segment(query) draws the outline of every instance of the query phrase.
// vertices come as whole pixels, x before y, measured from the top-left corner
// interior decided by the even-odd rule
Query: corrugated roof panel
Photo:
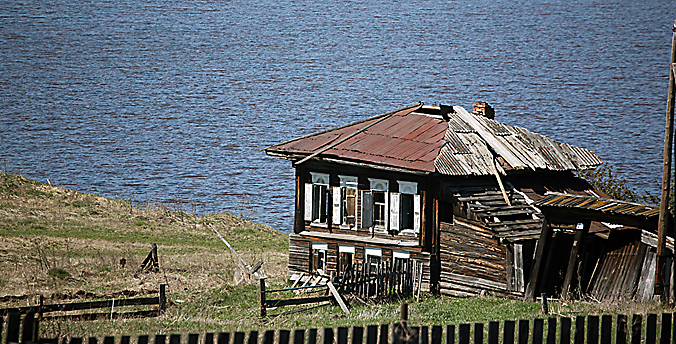
[[[478,116],[476,117],[480,119],[480,122],[489,129],[497,136],[501,136],[512,135],[512,131],[509,130],[507,126],[501,123],[482,116]]]
[[[559,207],[585,209],[597,211],[601,211],[606,213],[620,215],[640,215],[646,217],[658,216],[659,212],[659,208],[653,206],[642,204],[612,199],[601,198],[592,196],[573,195],[563,194],[549,194],[533,203],[539,207],[547,206],[554,207]]]
[[[471,133],[476,131],[459,117],[460,116],[454,115],[450,115],[448,124],[450,128],[454,131],[460,133]]]

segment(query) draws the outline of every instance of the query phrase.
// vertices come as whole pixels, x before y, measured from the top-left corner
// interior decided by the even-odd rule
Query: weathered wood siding
[[[520,296],[524,294],[508,290],[506,262],[506,246],[500,243],[490,230],[485,227],[456,219],[453,224],[441,221],[440,228],[440,261],[441,267],[439,284],[441,293],[450,295],[463,297],[477,295],[484,293],[490,293],[501,296]]]
[[[308,272],[310,268],[310,258],[311,242],[303,238],[299,235],[293,233],[289,235],[289,257],[288,270],[289,276],[295,272]]]
[[[629,300],[633,298],[634,294],[637,290],[637,286],[641,273],[643,263],[645,259],[647,246],[638,239],[620,247],[612,248],[602,256],[599,262],[599,267],[593,279],[593,287],[590,293],[596,300]]]

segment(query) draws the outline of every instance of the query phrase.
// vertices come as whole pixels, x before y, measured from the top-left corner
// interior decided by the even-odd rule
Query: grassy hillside
[[[350,304],[352,315],[345,315],[338,306],[325,306],[311,311],[260,320],[258,286],[255,282],[235,285],[237,260],[211,229],[212,224],[250,265],[261,259],[272,288],[287,286],[286,271],[289,237],[270,227],[244,220],[230,213],[216,213],[201,217],[155,204],[139,208],[124,200],[109,199],[37,182],[17,175],[0,173],[0,276],[0,307],[25,306],[38,293],[46,297],[46,303],[57,303],[78,300],[156,294],[161,283],[167,284],[170,304],[165,314],[155,318],[80,321],[42,322],[42,337],[61,335],[89,336],[228,331],[259,329],[330,327],[390,323],[397,321],[399,304],[381,305],[356,301]],[[525,319],[541,316],[539,304],[488,297],[461,299],[424,295],[419,302],[412,302],[409,310],[411,324],[452,324],[508,319]],[[578,302],[570,304],[555,302],[550,307],[555,315],[569,316],[591,312],[635,312],[658,311],[662,308],[657,304],[636,304],[628,303],[608,305]],[[154,243],[158,245],[160,273],[137,272],[138,268]],[[120,263],[121,259],[127,260],[123,267]]]

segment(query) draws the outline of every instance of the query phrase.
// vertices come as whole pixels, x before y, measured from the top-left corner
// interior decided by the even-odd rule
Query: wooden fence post
[[[352,344],[362,344],[364,335],[363,327],[356,327],[356,326],[352,328]]]
[[[484,336],[483,327],[483,323],[475,323],[474,326],[474,344],[483,344],[483,334]]]
[[[301,329],[295,329],[294,332],[293,343],[296,344],[304,344],[305,330]]]
[[[672,313],[662,313],[661,317],[660,326],[660,344],[667,344],[671,343],[671,335],[672,327],[671,329],[672,317]]]
[[[193,333],[188,335],[188,344],[198,344],[199,342],[199,335]]]
[[[138,344],[148,344],[148,336],[139,336]],[[88,340],[88,344],[97,344],[98,342],[98,341],[97,337],[89,337]],[[141,337],[145,337],[145,342],[141,341]]]
[[[616,320],[616,325],[615,344],[626,344],[627,342],[627,316],[625,315],[617,315]]]
[[[307,344],[316,344],[317,342],[317,329],[315,328],[313,328],[308,331],[308,337]]]
[[[19,343],[20,325],[20,316],[18,312],[12,312],[8,314],[7,325],[7,332],[5,340],[5,344],[14,343]]]
[[[220,332],[218,335],[218,344],[229,344],[230,340],[230,333],[226,333]]]
[[[33,328],[34,324],[35,312],[30,310],[24,317],[22,322],[22,326],[21,343],[31,343],[36,342],[33,337],[34,333],[34,329]]]
[[[446,344],[455,344],[455,325],[447,325],[446,332]]]
[[[656,344],[657,324],[657,315],[655,314],[648,314],[646,318],[646,334],[644,343],[647,344]]]
[[[469,344],[470,342],[470,325],[468,324],[460,324],[459,326],[458,339],[458,343],[461,344]]]
[[[518,343],[521,344],[528,344],[529,334],[529,321],[527,320],[519,320],[518,323]]]
[[[180,344],[181,342],[181,335],[179,334],[171,334],[169,338],[169,344]]]
[[[130,344],[130,336],[121,336],[120,339],[120,344]]]
[[[389,325],[387,324],[382,324],[380,327],[380,331],[379,344],[388,344],[390,339],[389,332]]]
[[[263,344],[274,344],[274,330],[268,330],[264,333],[263,340]]]
[[[166,335],[156,335],[155,338],[154,344],[165,344],[166,340]],[[110,343],[106,343],[105,338],[104,339],[104,344],[108,344]],[[114,340],[113,343],[111,343],[109,344],[114,344]]]
[[[515,322],[510,320],[506,320],[505,322],[504,320],[503,331],[503,344],[514,344],[515,336]]]
[[[333,344],[334,342],[334,332],[332,328],[324,328],[322,338],[323,344]]]
[[[204,339],[204,344],[215,344],[214,341],[214,333],[206,333]],[[139,344],[141,344],[140,342]]]
[[[249,333],[248,344],[257,344],[258,342],[258,331],[250,331]]]
[[[589,315],[587,319],[587,344],[598,344],[599,342],[599,320],[598,316]]]
[[[378,344],[378,326],[376,325],[368,325],[367,328],[366,343],[369,344]]]
[[[575,320],[575,321],[574,344],[584,344],[585,335],[585,317],[583,316],[577,316]]]
[[[611,344],[612,340],[612,316],[610,315],[603,315],[601,319],[601,344]]]
[[[532,344],[543,344],[544,321],[543,319],[537,318],[533,320],[532,337]]]
[[[631,344],[641,344],[642,338],[641,339],[642,325],[642,315],[638,314],[633,314],[632,316],[631,333]]]
[[[164,313],[166,309],[166,285],[164,284],[160,284],[159,304],[159,307],[160,313]]]
[[[261,306],[260,315],[262,317],[266,317],[266,296],[265,291],[266,293],[266,287],[265,280],[266,279],[262,278],[259,280],[260,284],[260,308]]]
[[[348,328],[346,327],[338,327],[337,342],[339,344],[347,344],[348,340]]]
[[[432,336],[431,343],[434,344],[442,344],[442,332],[443,330],[441,326],[436,325],[432,327]]]
[[[563,317],[559,320],[561,321],[560,332],[560,344],[570,344],[570,340],[571,322],[571,318],[565,317]]]
[[[499,338],[499,322],[495,321],[490,321],[488,327],[488,344],[498,344]]]
[[[244,344],[245,334],[244,332],[236,332],[234,333],[233,344]],[[170,344],[172,344],[171,342]]]
[[[149,336],[147,335],[139,335],[137,340],[137,344],[148,344],[149,342]],[[90,336],[89,344],[95,344],[96,344],[96,337],[91,337]],[[92,338],[94,339],[94,342],[92,343]]]
[[[555,317],[551,317],[547,319],[548,321],[547,327],[548,326],[546,341],[546,344],[556,344],[556,340],[557,336],[556,337],[557,325],[557,318]]]

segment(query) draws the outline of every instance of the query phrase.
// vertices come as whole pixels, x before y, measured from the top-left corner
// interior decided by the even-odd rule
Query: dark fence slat
[[[334,332],[332,328],[324,328],[323,331],[323,344],[333,344],[334,342]]]
[[[455,325],[447,325],[446,330],[446,344],[455,344]]]
[[[431,343],[434,344],[442,344],[442,333],[443,329],[441,326],[437,325],[436,325],[432,327],[432,334]]]
[[[642,338],[641,339],[642,327],[642,315],[638,314],[633,314],[632,316],[631,333],[631,344],[641,344]]]
[[[218,344],[229,344],[230,340],[230,333],[226,332],[221,332],[219,333],[218,334]]]
[[[484,324],[482,323],[475,323],[474,326],[474,344],[483,344],[484,330],[483,332]]]
[[[571,318],[566,317],[562,317],[560,320],[561,324],[560,329],[560,344],[570,344],[571,340]]]
[[[82,344],[83,342],[83,338],[79,337],[71,337],[70,342],[68,343],[73,344]]]
[[[583,316],[576,316],[575,321],[574,344],[584,344],[585,336],[585,317]]]
[[[553,317],[548,318],[547,335],[546,344],[557,344],[555,343],[557,336],[556,338],[557,322],[557,318]]]
[[[615,344],[626,344],[627,342],[627,316],[625,315],[617,315],[616,320]]]
[[[274,344],[274,335],[275,331],[273,330],[268,330],[264,333],[263,340],[263,344]]]
[[[137,339],[137,344],[149,344],[149,336],[147,335],[139,335]],[[91,338],[97,339],[94,337],[90,337],[90,339],[89,344],[95,344],[97,343],[95,342],[92,343]],[[206,342],[205,344],[207,344]],[[212,342],[211,344],[213,344]]]
[[[429,327],[427,326],[423,326],[420,328],[419,341],[422,344],[429,344]]]
[[[288,330],[280,330],[279,333],[279,344],[289,344],[290,336],[290,331]]]
[[[5,344],[14,343],[18,343],[20,334],[20,314],[17,312],[13,312],[8,314],[7,325],[7,334],[5,340]]]
[[[154,340],[154,344],[165,344],[166,340],[166,335],[156,335]],[[114,338],[112,337],[105,337],[103,343],[104,344],[114,344]],[[111,341],[106,341],[107,338],[111,338]]]
[[[369,344],[378,344],[378,326],[376,325],[368,325],[367,328],[366,343]]]
[[[392,339],[392,343],[397,344],[402,344],[403,342],[404,329],[401,323],[394,323],[393,326]]]
[[[488,325],[488,344],[498,344],[499,340],[499,322],[495,321],[491,321]]]
[[[657,330],[657,315],[655,314],[648,314],[646,317],[646,331],[645,344],[656,344]]]
[[[179,334],[171,334],[169,338],[169,344],[181,344],[181,335]]]
[[[537,318],[533,320],[532,336],[532,344],[543,344],[544,324],[544,320],[539,318]]]
[[[587,319],[587,344],[598,344],[599,342],[599,316],[589,315]]]
[[[88,344],[97,344],[98,342],[98,341],[97,337],[89,337],[88,340]],[[148,336],[146,336],[145,343],[142,343],[140,339],[141,336],[139,336],[139,341],[137,341],[137,344],[148,344]]]
[[[293,343],[296,344],[304,344],[305,338],[305,330],[301,329],[296,329],[295,331],[294,329],[294,334]]]
[[[348,344],[348,333],[349,329],[346,327],[338,327],[337,339],[337,343],[340,344]]]
[[[514,344],[515,338],[515,322],[510,320],[506,320],[505,322],[504,320],[503,331],[503,344]]]
[[[39,343],[40,344],[58,344],[58,338],[40,338]]]
[[[601,340],[601,344],[611,344],[612,340],[612,316],[610,315],[603,315],[601,318],[601,334],[600,338]]]
[[[528,344],[529,334],[529,321],[527,320],[519,320],[518,323],[518,343],[521,344]]]
[[[37,340],[34,329],[35,312],[28,312],[24,317],[22,324],[22,334],[21,339],[22,343],[33,342]],[[79,339],[82,341],[82,338]]]
[[[308,337],[307,344],[316,344],[317,342],[317,329],[315,328],[313,328],[308,330]]]
[[[389,325],[387,324],[382,324],[380,327],[380,331],[379,344],[388,344],[390,341],[389,329]]]
[[[671,344],[671,331],[672,313],[661,313],[660,330],[660,338],[659,340],[660,344]]]
[[[204,344],[214,344],[214,333],[206,333],[204,337]]]
[[[354,326],[352,332],[352,344],[362,344],[363,342],[364,334],[363,327],[358,327]]]
[[[115,337],[113,336],[105,336],[103,339],[103,344],[115,344]],[[164,343],[164,339],[163,338],[162,344]]]
[[[249,333],[248,342],[246,343],[251,344],[257,344],[258,342],[258,331],[250,331]]]
[[[132,337],[128,336],[121,336],[120,339],[120,344],[130,344],[130,338]]]
[[[188,344],[198,344],[199,339],[199,335],[194,333],[188,335]]]
[[[244,342],[246,334],[243,332],[235,332],[233,338],[233,344],[244,344]],[[172,344],[174,343],[169,343]]]
[[[461,344],[469,344],[470,342],[470,324],[460,324],[459,326],[458,339],[458,343]]]

